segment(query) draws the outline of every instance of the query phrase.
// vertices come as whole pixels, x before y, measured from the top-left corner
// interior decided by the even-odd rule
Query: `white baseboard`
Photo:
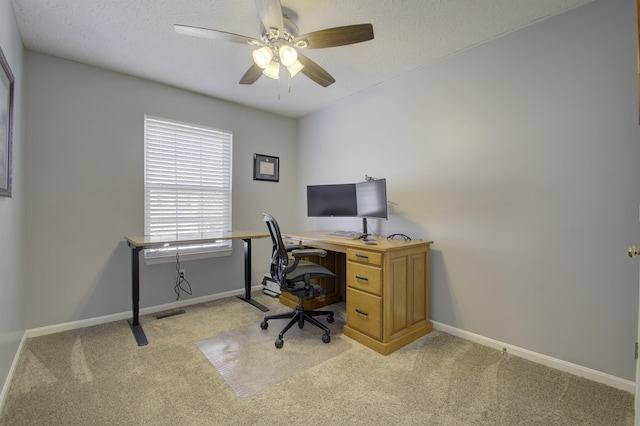
[[[12,362],[11,366],[6,379],[2,388],[2,392],[0,394],[0,412],[4,408],[5,400],[8,393],[11,382],[15,371],[17,367],[17,364],[24,347],[27,337],[27,333],[25,332],[22,337],[19,345],[15,355]]]
[[[132,312],[128,311],[119,313],[59,324],[27,330],[26,333],[28,338],[52,334],[60,332],[92,326],[120,320],[129,319],[132,317]],[[145,308],[139,310],[139,315],[145,315],[183,307],[187,306],[239,295],[244,295],[244,289],[240,289],[196,298],[187,299],[166,304]],[[252,287],[252,293],[260,290],[263,286],[260,285]]]
[[[510,354],[562,371],[570,373],[577,376],[582,377],[625,391],[635,394],[635,382],[627,380],[595,370],[561,360],[501,342],[438,322],[432,321],[434,329],[486,346],[502,351],[504,348]]]

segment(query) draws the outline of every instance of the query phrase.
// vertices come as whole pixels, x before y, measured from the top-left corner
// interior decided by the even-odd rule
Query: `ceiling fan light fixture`
[[[304,67],[305,66],[300,63],[300,61],[296,60],[293,64],[287,67],[289,73],[292,78],[300,72]]]
[[[254,50],[252,54],[254,62],[261,68],[265,69],[271,61],[274,55],[272,49],[268,46],[264,46],[260,48],[255,50]]]
[[[298,55],[296,50],[292,47],[288,45],[282,45],[279,49],[279,55],[280,61],[284,66],[288,67],[293,65],[297,61]]]
[[[279,79],[280,64],[276,61],[272,61],[267,64],[263,71],[263,74],[268,77],[274,79]]]
[[[328,28],[301,35],[295,22],[298,18],[297,13],[282,7],[281,0],[254,0],[259,17],[260,39],[223,31],[178,24],[172,25],[177,33],[223,41],[227,41],[252,46],[253,63],[239,81],[240,84],[249,85],[255,83],[263,74],[273,79],[279,79],[280,64],[284,65],[292,78],[301,71],[305,76],[325,88],[336,82],[334,78],[317,63],[298,52],[298,49],[317,49],[350,45],[374,39],[373,26],[369,23]]]

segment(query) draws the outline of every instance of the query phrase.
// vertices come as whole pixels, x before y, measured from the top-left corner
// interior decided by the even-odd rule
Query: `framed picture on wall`
[[[637,26],[636,24],[637,40],[637,53],[638,73],[638,80],[640,83],[640,0],[636,0],[636,20]],[[639,125],[640,123],[640,84],[638,88],[639,90],[638,96],[639,100]]]
[[[253,179],[256,180],[272,181],[277,182],[279,181],[279,157],[270,156],[259,154],[254,154],[254,168]]]
[[[1,48],[0,49],[0,63],[2,70],[0,73],[0,196],[11,197],[11,172],[12,150],[13,101],[14,91],[14,77],[12,73],[7,60]]]

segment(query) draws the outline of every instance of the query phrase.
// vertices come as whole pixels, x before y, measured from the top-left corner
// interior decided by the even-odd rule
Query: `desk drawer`
[[[348,286],[372,293],[377,295],[381,295],[382,272],[382,268],[374,266],[365,265],[353,262],[347,262],[347,284]]]
[[[382,266],[382,253],[374,252],[365,250],[355,249],[347,249],[347,260],[359,262],[368,264]]]
[[[382,333],[382,324],[381,313],[382,301],[381,297],[368,294],[348,287],[346,304],[347,316],[347,324],[352,328],[356,329],[377,339],[381,339]]]

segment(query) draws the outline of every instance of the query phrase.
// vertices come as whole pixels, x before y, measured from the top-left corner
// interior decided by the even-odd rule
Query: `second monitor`
[[[364,182],[356,183],[356,194],[357,216],[363,218],[363,233],[368,235],[367,218],[384,219],[388,219],[388,215],[386,189],[386,178],[375,180],[369,180]]]

